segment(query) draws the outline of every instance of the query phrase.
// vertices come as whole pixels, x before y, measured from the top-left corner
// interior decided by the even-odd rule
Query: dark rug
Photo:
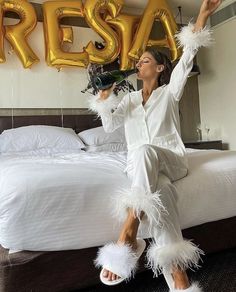
[[[216,253],[209,254],[202,257],[203,261],[204,262],[200,262],[201,267],[193,271],[188,268],[187,272],[190,282],[197,281],[202,287],[204,292],[236,292],[236,248],[223,251]],[[123,282],[116,286],[107,286],[102,283],[96,286],[86,289],[80,290],[80,292],[105,292],[107,291],[114,292],[169,292],[169,290],[163,275],[158,275],[160,277],[154,278],[151,269],[141,273],[137,273],[134,279],[127,283]]]

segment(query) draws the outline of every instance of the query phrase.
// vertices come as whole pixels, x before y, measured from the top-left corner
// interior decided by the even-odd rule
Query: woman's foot
[[[135,237],[135,239],[131,238],[127,235],[124,235],[120,236],[120,237],[117,242],[119,245],[119,243],[123,243],[130,244],[133,250],[135,251],[137,248],[137,241]],[[107,278],[108,281],[113,281],[118,279],[121,278],[117,275],[108,270],[104,269],[103,274],[104,277]]]

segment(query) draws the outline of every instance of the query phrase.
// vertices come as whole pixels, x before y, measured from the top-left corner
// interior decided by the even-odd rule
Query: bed
[[[119,232],[119,227],[114,220],[106,220],[105,214],[109,214],[109,197],[115,186],[129,186],[130,182],[124,172],[127,152],[125,149],[111,152],[102,151],[96,152],[91,145],[90,152],[84,151],[62,151],[48,155],[41,152],[36,154],[28,151],[23,154],[12,153],[0,156],[0,194],[1,198],[0,215],[0,241],[1,245],[0,280],[0,291],[68,291],[88,287],[99,282],[99,271],[95,269],[93,263],[98,247],[109,241],[116,240]],[[180,222],[184,238],[192,238],[207,254],[236,246],[235,226],[236,228],[236,151],[206,150],[187,149],[189,161],[189,175],[183,179],[173,182],[179,193],[177,203],[180,215]],[[102,125],[93,115],[88,116],[64,117],[64,126],[72,128],[79,132]],[[37,123],[42,125],[42,120],[32,117],[18,117],[18,126]],[[9,118],[0,119],[2,123],[2,130],[8,128],[10,124]],[[140,226],[139,235],[148,240],[145,226]],[[140,273],[143,269],[144,255],[141,257]],[[44,124],[52,124],[51,122],[44,118]]]

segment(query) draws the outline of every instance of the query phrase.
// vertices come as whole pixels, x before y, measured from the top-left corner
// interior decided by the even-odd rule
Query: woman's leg
[[[131,245],[134,250],[137,248],[137,243],[136,238],[138,230],[139,224],[140,223],[138,218],[135,216],[134,211],[130,208],[128,208],[128,213],[127,218],[124,223],[122,227],[118,241],[119,242],[123,243],[127,243]],[[103,276],[108,278],[107,279],[110,281],[115,280],[119,278],[116,274],[111,272],[111,271],[104,269],[104,271]],[[145,213],[141,212],[140,219],[142,219],[142,218],[144,214]]]
[[[112,204],[111,209],[114,217],[123,223],[127,217],[127,208],[134,210],[136,216],[139,218],[142,210],[145,214],[144,222],[148,221],[149,229],[151,236],[151,229],[158,226],[160,227],[164,225],[164,217],[168,212],[162,202],[160,192],[156,190],[160,165],[159,164],[159,159],[155,152],[148,144],[144,144],[136,149],[128,152],[127,163],[127,174],[132,183],[130,188],[120,188],[116,190],[111,200]]]
[[[123,242],[131,244],[131,245],[135,250],[137,246],[136,239],[136,238],[138,230],[139,224],[140,223],[138,219],[134,214],[133,210],[129,208],[128,214],[127,218],[122,227],[118,241],[119,242]],[[189,283],[188,278],[186,271],[183,271],[179,268],[174,268],[172,274],[173,280],[175,284],[175,288],[181,289],[185,289],[189,287]],[[104,269],[103,277],[108,277],[106,278],[111,281],[117,279],[120,277],[108,270]],[[141,212],[141,220],[145,212]]]
[[[188,240],[183,238],[180,226],[179,214],[177,206],[178,194],[176,187],[172,182],[187,175],[187,169],[184,168],[184,164],[181,160],[181,158],[172,151],[155,146],[152,145],[151,147],[158,155],[160,162],[160,172],[158,182],[158,188],[162,195],[162,202],[168,211],[168,215],[165,215],[165,225],[162,229],[158,227],[153,230],[153,241],[147,252],[148,266],[151,267],[155,275],[163,273],[166,279],[171,279],[170,283],[167,282],[171,289],[176,289],[200,292],[201,290],[197,282],[190,285],[186,271],[189,268],[199,268],[200,266],[198,262],[205,253],[190,240]]]
[[[117,193],[117,197],[114,197],[113,205],[115,209],[114,215],[123,222],[127,215],[127,209],[128,207],[135,211],[139,218],[142,210],[145,214],[146,220],[148,224],[153,242],[150,246],[147,253],[148,265],[153,271],[155,275],[165,272],[173,275],[174,283],[173,288],[186,289],[189,284],[185,270],[190,266],[198,267],[197,263],[202,252],[192,242],[183,239],[179,223],[179,216],[176,204],[177,196],[177,191],[175,187],[167,176],[162,174],[159,176],[160,169],[166,169],[166,173],[171,177],[178,176],[176,165],[177,159],[171,151],[162,153],[160,148],[152,147],[154,145],[144,144],[131,154],[129,161],[130,165],[128,173],[132,180],[131,189],[124,189]]]

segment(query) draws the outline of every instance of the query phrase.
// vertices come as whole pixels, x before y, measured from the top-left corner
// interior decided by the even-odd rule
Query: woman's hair
[[[149,48],[145,50],[145,51],[150,53],[154,58],[156,61],[158,65],[162,64],[164,65],[164,69],[159,76],[158,81],[158,85],[161,86],[164,84],[168,84],[169,83],[171,74],[173,69],[172,64],[167,55],[159,51],[154,48]]]

